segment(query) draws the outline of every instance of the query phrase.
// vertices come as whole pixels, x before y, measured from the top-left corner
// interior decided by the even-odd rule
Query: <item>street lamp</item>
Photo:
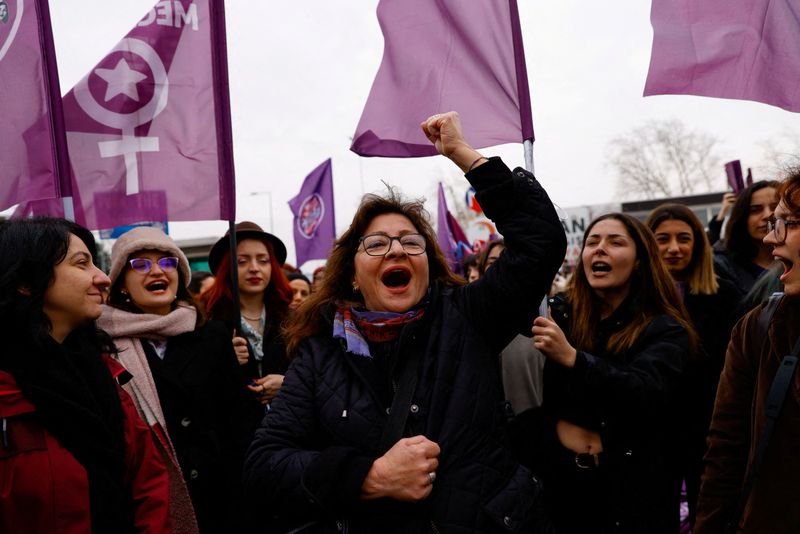
[[[255,196],[264,195],[268,196],[269,210],[269,232],[274,234],[273,216],[273,212],[272,195],[271,191],[257,191],[249,193],[249,196]]]

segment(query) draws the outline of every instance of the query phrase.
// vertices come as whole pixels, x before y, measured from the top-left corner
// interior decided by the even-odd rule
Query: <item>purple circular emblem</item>
[[[297,226],[300,233],[304,238],[309,239],[313,238],[322,221],[325,211],[325,205],[321,195],[314,193],[302,201],[298,211],[299,215],[297,219]]]

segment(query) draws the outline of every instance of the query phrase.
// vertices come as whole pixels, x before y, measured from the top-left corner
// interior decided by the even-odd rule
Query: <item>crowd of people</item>
[[[183,251],[163,231],[145,226],[128,231],[113,244],[109,274],[95,267],[96,244],[90,231],[60,218],[13,220],[0,225],[0,326],[7,343],[0,355],[0,532],[201,533],[262,531],[280,533],[499,533],[634,534],[795,533],[800,531],[800,511],[788,502],[800,482],[800,424],[800,379],[792,373],[800,347],[800,266],[800,171],[790,172],[782,182],[756,182],[736,197],[726,194],[723,213],[706,228],[691,209],[679,204],[661,204],[643,221],[622,213],[603,214],[588,225],[576,266],[565,266],[566,238],[552,201],[532,173],[478,153],[464,138],[456,112],[430,116],[419,126],[435,147],[467,176],[485,213],[503,235],[463,262],[463,276],[452,272],[421,201],[407,201],[398,190],[364,197],[348,229],[337,239],[326,262],[310,279],[287,263],[285,243],[250,221],[235,225],[235,251],[226,233],[210,249],[209,272],[193,272]],[[681,499],[688,503],[688,514],[681,523]]]

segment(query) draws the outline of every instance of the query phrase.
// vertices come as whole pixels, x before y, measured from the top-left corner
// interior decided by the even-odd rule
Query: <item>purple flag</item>
[[[654,37],[650,68],[643,95],[670,94],[684,94],[758,101],[796,112],[800,111],[800,6],[796,1],[749,0],[653,0],[651,15]]]
[[[351,150],[362,156],[413,157],[437,155],[436,151],[421,131],[419,124],[432,114],[453,110],[460,112],[466,138],[477,148],[533,139],[530,99],[516,0],[487,0],[466,2],[462,0],[380,0],[377,11],[385,42],[383,58],[353,139]]]
[[[330,253],[335,239],[335,223],[331,159],[327,159],[306,177],[298,195],[291,199],[288,203],[294,215],[294,239],[298,268],[309,260],[318,259],[326,259]]]
[[[742,171],[740,160],[735,160],[728,162],[724,165],[728,183],[733,193],[737,195],[741,193],[745,188]]]
[[[461,274],[462,270],[463,250],[469,247],[469,241],[462,229],[455,218],[448,209],[442,184],[440,181],[438,191],[438,213],[437,238],[439,245],[448,261],[451,269],[455,272]]]
[[[47,0],[0,0],[0,108],[0,210],[23,201],[52,198],[69,194],[68,166],[56,62],[49,17]]]
[[[219,0],[174,0],[168,2],[160,1],[64,98],[64,111],[73,179],[76,221],[92,229],[107,228],[144,221],[233,219],[235,215],[235,195],[228,95],[223,1]],[[35,214],[48,206],[35,205],[25,208]]]

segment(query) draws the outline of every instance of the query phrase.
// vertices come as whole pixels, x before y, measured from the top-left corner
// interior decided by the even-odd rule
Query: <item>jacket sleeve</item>
[[[529,336],[533,319],[537,314],[538,309],[564,259],[566,250],[566,237],[553,205],[547,194],[532,174],[520,168],[510,171],[499,158],[490,158],[488,162],[467,173],[466,177],[476,189],[476,198],[487,216],[493,221],[504,238],[506,248],[499,258],[479,280],[461,289],[461,306],[471,325],[483,333],[498,353],[520,332]]]
[[[362,484],[375,458],[351,447],[343,446],[320,447],[313,445],[321,442],[324,429],[320,429],[316,411],[316,392],[312,355],[301,345],[298,355],[293,361],[282,386],[247,453],[244,471],[244,483],[249,500],[259,503],[262,508],[266,504],[273,516],[288,518],[313,518],[342,512],[359,501]]]
[[[696,527],[692,530],[698,534],[723,533],[723,528],[734,512],[741,490],[750,451],[752,404],[758,370],[757,359],[761,345],[750,334],[755,330],[762,307],[745,316],[734,328],[728,348],[715,403],[708,439],[708,448],[704,460],[705,467],[698,501]]]
[[[684,328],[669,316],[657,316],[643,333],[641,340],[634,349],[635,353],[624,362],[595,356],[587,352],[578,351],[574,367],[570,369],[553,365],[555,372],[563,373],[567,387],[566,393],[578,403],[601,407],[606,413],[621,414],[623,418],[645,416],[662,409],[675,395],[688,358],[688,336]]]
[[[122,388],[118,387],[124,417],[127,461],[127,470],[126,477],[132,494],[134,505],[134,531],[143,534],[167,534],[173,532],[169,514],[169,494],[167,472],[152,440],[151,431],[140,418],[130,397]]]

